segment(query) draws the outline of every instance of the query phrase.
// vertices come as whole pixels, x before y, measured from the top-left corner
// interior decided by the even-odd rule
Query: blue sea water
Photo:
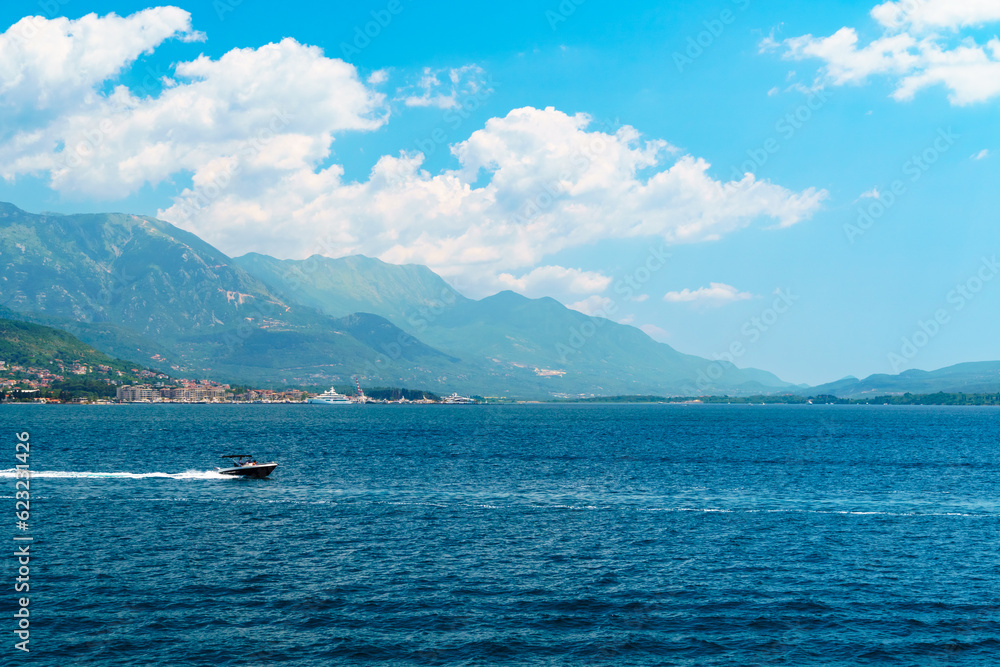
[[[4,406],[0,407],[1,470],[14,467],[15,432],[30,431],[32,480],[31,654],[14,651],[15,560],[4,558],[0,663],[54,665],[667,665],[979,665],[1000,663],[1000,413],[996,409],[859,406],[528,405],[510,406]],[[267,480],[226,479],[209,472],[229,450],[245,450],[281,464]],[[0,500],[14,536],[14,478],[10,471],[0,475]]]

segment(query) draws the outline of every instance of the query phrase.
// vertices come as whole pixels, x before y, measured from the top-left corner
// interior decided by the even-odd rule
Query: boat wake
[[[153,472],[145,473],[115,472],[59,471],[39,471],[31,470],[31,478],[74,479],[149,479],[156,478],[182,480],[201,480],[230,479],[214,471],[190,470],[179,473]],[[0,470],[0,478],[13,478],[16,474],[16,469]]]

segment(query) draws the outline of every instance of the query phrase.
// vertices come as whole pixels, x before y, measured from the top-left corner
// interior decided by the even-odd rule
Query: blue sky
[[[124,211],[157,215],[193,231],[234,256],[252,250],[285,256],[364,254],[429,265],[471,297],[510,288],[632,324],[684,352],[710,357],[731,353],[736,364],[767,369],[790,381],[814,384],[839,378],[1000,358],[994,343],[1000,282],[990,268],[998,246],[1000,103],[1000,1],[976,0],[955,7],[941,1],[784,3],[744,1],[652,3],[538,2],[475,6],[454,2],[304,3],[282,11],[254,0],[183,3],[172,8],[143,2],[6,2],[0,65],[0,163],[5,163],[0,198],[32,211]]]

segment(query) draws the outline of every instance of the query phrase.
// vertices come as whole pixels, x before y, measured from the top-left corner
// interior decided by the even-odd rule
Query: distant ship
[[[442,398],[442,403],[447,404],[476,404],[475,400],[469,397],[460,396],[456,393],[454,393],[450,396]]]
[[[349,398],[351,397],[338,393],[332,386],[330,390],[310,399],[306,402],[314,404],[337,405],[348,405],[356,403]]]

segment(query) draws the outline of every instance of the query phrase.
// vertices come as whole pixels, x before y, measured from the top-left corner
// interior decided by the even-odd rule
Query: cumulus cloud
[[[941,84],[949,91],[949,98],[953,105],[965,105],[987,101],[1000,95],[1000,41],[995,37],[982,45],[969,36],[960,35],[960,29],[1000,20],[1000,0],[974,0],[958,3],[951,0],[924,0],[920,2],[887,2],[873,8],[871,14],[884,31],[883,35],[863,45],[856,29],[845,26],[829,37],[802,36],[787,39],[779,43],[770,38],[761,44],[762,49],[784,46],[784,57],[795,60],[816,59],[823,61],[822,79],[833,85],[863,84],[875,75],[889,76],[897,82],[893,97],[901,101],[910,100],[923,89]]]
[[[735,287],[722,283],[712,282],[709,287],[703,287],[693,290],[686,288],[680,291],[669,292],[663,297],[664,301],[672,303],[696,303],[712,305],[720,305],[736,301],[747,300],[754,298],[753,294],[746,292],[741,292]]]
[[[972,160],[981,160],[989,157],[991,153],[988,149],[983,149],[977,153],[972,156]]]
[[[8,135],[0,135],[0,175],[9,180],[24,174],[48,176],[54,191],[105,199],[119,198],[179,176],[192,181],[158,214],[234,255],[257,250],[285,258],[360,253],[392,262],[425,264],[480,295],[508,285],[528,292],[555,289],[568,300],[604,291],[611,280],[598,273],[552,265],[546,259],[563,250],[599,243],[610,238],[654,238],[671,243],[713,241],[762,220],[771,227],[788,227],[811,217],[828,194],[822,190],[792,191],[749,174],[730,182],[711,177],[707,160],[680,152],[664,140],[644,138],[629,125],[610,132],[594,129],[590,116],[528,106],[491,120],[451,148],[455,166],[433,174],[424,169],[424,154],[406,152],[381,157],[364,180],[346,180],[342,165],[330,162],[332,144],[340,133],[372,131],[387,122],[386,98],[368,86],[385,80],[383,73],[362,81],[353,66],[291,38],[256,48],[235,49],[216,59],[203,56],[150,75],[140,89],[117,84],[118,77],[141,54],[170,38],[195,39],[188,14],[175,8],[157,8],[124,18],[113,16],[35,21],[66,53],[57,57],[26,47],[0,54],[0,84],[13,93],[0,109]],[[445,108],[466,91],[482,91],[482,69],[471,66],[427,73],[444,87],[425,86],[411,96]],[[16,108],[49,106],[50,115],[20,121]],[[68,62],[74,57],[97,59],[86,73]],[[25,82],[47,66],[47,58],[58,65],[51,74]],[[122,45],[112,38],[131,29]]]
[[[669,337],[669,332],[659,326],[652,324],[645,324],[638,327],[642,330],[642,331],[655,340],[659,342],[666,342]]]
[[[118,75],[141,55],[150,52],[167,39],[199,40],[205,35],[191,30],[191,15],[178,7],[158,7],[141,11],[124,18],[113,13],[103,17],[91,14],[75,20],[64,18],[47,19],[39,16],[24,17],[0,35],[0,114],[9,115],[28,110],[36,112],[57,108],[64,110],[78,106],[99,84]]]
[[[919,31],[924,31],[944,28],[953,30],[963,27],[980,25],[1000,20],[1000,0],[906,0],[885,2],[873,8],[870,14],[885,27],[898,29],[909,28]]]
[[[74,87],[52,78],[32,95],[36,105],[51,98],[49,89],[64,97],[60,114],[36,126],[17,122],[18,130],[0,145],[0,175],[9,180],[20,174],[48,174],[54,190],[110,198],[124,197],[147,184],[155,185],[180,172],[191,172],[196,187],[225,173],[242,173],[246,183],[268,171],[310,168],[328,156],[335,133],[351,130],[372,130],[384,123],[383,96],[365,87],[352,64],[325,57],[321,50],[289,39],[255,49],[233,49],[216,61],[204,56],[174,65],[172,75],[148,74],[140,92],[118,84],[107,95],[97,92],[105,78],[113,80],[142,50],[190,27],[188,13],[171,8],[144,11],[124,19],[113,15],[80,19],[86,26],[62,19],[38,19],[34,24],[64,40],[69,54],[95,47],[92,40],[112,41],[115,34],[133,28],[147,37],[127,49],[117,45],[99,61],[102,66],[83,75]],[[47,54],[38,52],[23,57],[4,71],[3,85],[17,89],[17,82],[45,66]],[[73,73],[81,68],[64,63],[59,67]]]
[[[917,44],[913,37],[906,34],[886,36],[859,48],[859,37],[856,29],[844,27],[828,38],[819,38],[809,35],[785,40],[786,57],[794,59],[817,58],[825,61],[827,77],[835,84],[861,83],[873,74],[895,73],[902,74],[913,70],[918,63],[918,58],[912,51]]]
[[[380,69],[371,73],[367,79],[367,83],[371,85],[380,85],[388,81],[389,75],[389,71],[386,69]]]
[[[603,292],[612,283],[612,278],[596,272],[558,266],[540,266],[516,279],[511,273],[501,273],[497,278],[497,286],[502,289],[510,289],[532,298],[557,294],[591,294]]]
[[[594,295],[582,300],[568,305],[568,308],[575,310],[587,315],[607,318],[609,314],[615,310],[615,306],[614,302],[611,298],[598,295]]]
[[[272,170],[270,178],[247,184],[234,181],[218,197],[206,198],[196,189],[185,191],[160,216],[198,233],[234,253],[263,248],[282,256],[366,254],[394,263],[424,263],[449,278],[461,276],[470,291],[489,291],[503,272],[508,274],[538,266],[559,250],[592,244],[608,238],[657,237],[678,243],[714,240],[763,218],[785,227],[810,217],[826,196],[826,191],[810,189],[797,193],[747,174],[740,181],[721,182],[708,175],[709,163],[688,155],[669,163],[669,146],[663,141],[643,141],[633,128],[625,127],[612,134],[588,130],[588,116],[528,107],[491,120],[452,150],[459,168],[432,175],[423,168],[424,155],[415,152],[380,158],[365,182],[344,182],[342,168],[335,165],[317,172],[307,167]]]
[[[485,81],[485,71],[477,65],[472,64],[461,67],[440,69],[425,68],[416,83],[398,90],[397,94],[407,107],[436,107],[442,109],[452,109],[460,106],[460,98],[484,93],[489,90],[489,84]]]
[[[930,86],[942,85],[950,91],[949,100],[954,104],[960,106],[987,101],[1000,95],[1000,40],[993,37],[984,48],[975,44],[961,45],[950,49],[939,44],[929,43],[921,47],[922,66],[903,78],[892,97],[904,101],[913,99],[917,92]]]

